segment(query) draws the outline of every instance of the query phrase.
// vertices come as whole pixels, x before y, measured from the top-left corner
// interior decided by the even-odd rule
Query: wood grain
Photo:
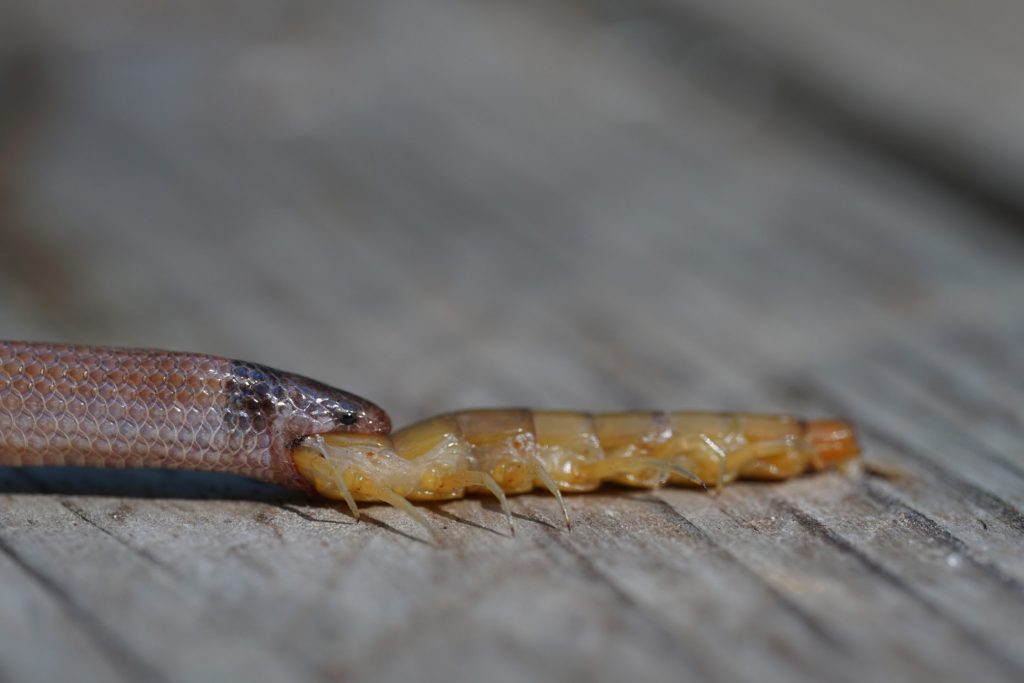
[[[575,531],[562,531],[555,502],[539,494],[514,498],[519,536],[508,538],[495,503],[478,498],[429,507],[446,541],[433,547],[402,513],[375,505],[359,524],[340,511],[253,481],[195,473],[0,469],[0,681],[489,680],[622,681],[1021,680],[1024,606],[1024,248],[1015,196],[1019,116],[1005,83],[1019,71],[1020,54],[987,36],[1009,30],[1016,12],[1009,4],[945,5],[918,25],[913,3],[859,5],[865,16],[810,11],[800,0],[778,0],[770,14],[743,0],[628,3],[248,3],[244,12],[228,2],[68,3],[8,2],[0,14],[0,337],[179,348],[250,359],[323,379],[377,401],[401,424],[437,411],[492,404],[596,410],[700,407],[847,416],[862,428],[868,459],[901,472],[896,478],[817,476],[777,485],[739,484],[715,498],[696,491],[611,489],[567,499]],[[999,125],[978,125],[963,112],[1001,93]],[[985,76],[965,90],[944,90],[940,69]],[[970,160],[950,175],[925,154],[934,141],[940,160]],[[956,48],[942,51],[934,36],[953,35]]]

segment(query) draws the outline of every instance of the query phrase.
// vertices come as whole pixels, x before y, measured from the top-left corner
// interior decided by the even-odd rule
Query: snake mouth
[[[861,453],[855,430],[850,422],[842,420],[829,419],[808,421],[804,438],[812,445],[824,465],[842,462],[858,457]]]

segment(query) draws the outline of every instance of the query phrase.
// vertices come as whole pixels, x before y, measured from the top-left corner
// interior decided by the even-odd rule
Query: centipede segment
[[[408,501],[433,501],[459,498],[468,493],[488,492],[497,497],[512,527],[506,494],[524,493],[539,487],[550,491],[558,500],[568,526],[568,515],[560,492],[592,491],[606,482],[651,489],[669,484],[719,488],[739,478],[778,480],[847,463],[859,457],[859,448],[851,425],[837,420],[804,421],[792,417],[749,414],[675,412],[632,412],[601,414],[500,409],[464,411],[437,416],[414,424],[391,435],[326,434],[304,440],[292,453],[297,471],[323,496],[346,501],[354,514],[358,515],[357,501],[381,500],[407,511],[429,530],[430,526]]]

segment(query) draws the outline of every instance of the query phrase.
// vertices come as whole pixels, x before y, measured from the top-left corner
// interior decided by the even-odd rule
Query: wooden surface
[[[1020,222],[1022,10],[1018,3],[727,1],[506,3],[69,2],[7,1],[0,18],[0,336],[197,350],[254,360],[316,376],[377,400],[401,423],[438,411],[485,404],[586,409],[715,408],[848,415],[862,427],[868,459],[902,471],[898,478],[815,476],[779,485],[735,485],[718,498],[690,490],[609,490],[567,499],[576,527],[566,534],[549,496],[515,497],[519,536],[509,539],[494,503],[477,498],[430,507],[445,544],[433,547],[401,512],[375,505],[358,524],[336,509],[236,478],[185,473],[0,470],[0,681],[449,681],[1020,680],[1024,674],[1024,239]]]

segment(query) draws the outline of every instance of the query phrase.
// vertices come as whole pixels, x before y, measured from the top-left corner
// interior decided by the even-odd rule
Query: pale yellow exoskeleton
[[[325,497],[344,501],[358,518],[357,501],[381,501],[401,508],[429,530],[431,525],[409,501],[435,501],[461,498],[467,492],[489,492],[498,498],[511,528],[512,520],[505,494],[528,492],[540,486],[557,497],[568,526],[569,520],[561,493],[590,491],[607,482],[645,488],[676,484],[720,487],[739,478],[779,480],[849,462],[860,455],[853,427],[839,420],[804,421],[792,417],[734,413],[660,412],[632,412],[597,414],[519,409],[462,410],[421,421],[387,436],[329,434],[305,439],[292,453],[297,470]]]

